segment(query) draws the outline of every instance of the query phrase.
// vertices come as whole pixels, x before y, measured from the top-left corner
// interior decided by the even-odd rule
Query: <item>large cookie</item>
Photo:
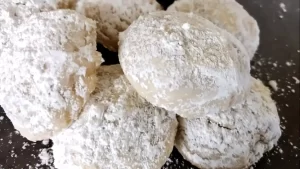
[[[104,66],[99,68],[97,87],[78,120],[69,128],[53,138],[53,150],[55,161],[55,167],[59,169],[160,169],[169,157],[174,145],[174,141],[177,129],[177,121],[174,114],[169,114],[166,110],[155,107],[140,97],[132,87],[122,72],[120,65]]]
[[[234,36],[219,28],[209,21],[196,14],[190,14],[179,12],[156,12],[139,18],[120,36],[119,59],[125,74],[138,93],[154,105],[176,113],[185,118],[196,118],[210,113],[228,109],[243,100],[245,95],[250,89],[249,83],[250,79],[250,66],[248,54],[244,47]]]
[[[263,85],[260,80],[252,79],[252,85],[251,92],[244,103],[233,108],[227,112],[222,112],[218,114],[211,114],[204,118],[199,118],[190,120],[181,118],[179,118],[179,130],[176,137],[176,146],[185,159],[189,161],[194,165],[202,169],[237,169],[246,168],[255,163],[262,157],[265,152],[270,150],[275,145],[276,145],[279,138],[281,136],[280,123],[275,103],[271,98],[269,89]]]
[[[9,39],[5,44],[0,53],[0,103],[16,129],[25,137],[33,141],[47,139],[54,135],[61,130],[69,126],[78,116],[83,106],[89,97],[90,93],[94,90],[96,81],[96,70],[101,62],[101,54],[96,51],[96,23],[82,15],[70,10],[60,10],[48,12],[36,13],[25,19],[9,33]]]

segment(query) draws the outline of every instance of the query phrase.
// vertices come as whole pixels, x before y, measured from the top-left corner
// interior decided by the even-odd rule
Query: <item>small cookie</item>
[[[99,80],[95,91],[88,102],[78,120],[71,125],[70,127],[53,138],[53,152],[55,160],[54,164],[56,168],[61,169],[160,169],[167,160],[173,148],[177,127],[177,121],[174,114],[169,114],[166,110],[155,107],[140,97],[131,86],[122,71],[120,65],[99,67],[98,76]]]
[[[217,114],[213,114],[209,115],[205,118],[201,118],[189,120],[187,119],[179,118],[179,130],[176,137],[176,147],[186,160],[190,161],[194,165],[202,169],[239,169],[248,167],[257,162],[263,155],[267,151],[271,150],[274,145],[276,145],[279,138],[281,136],[280,123],[275,103],[271,98],[269,89],[263,85],[261,81],[253,78],[251,92],[244,104],[239,105],[228,112],[224,112]]]

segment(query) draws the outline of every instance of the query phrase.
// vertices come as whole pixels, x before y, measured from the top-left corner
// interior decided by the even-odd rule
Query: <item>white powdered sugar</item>
[[[97,23],[97,36],[98,36],[97,40],[104,46],[110,50],[114,51],[118,51],[119,32],[123,31],[135,20],[141,15],[160,10],[163,10],[159,3],[156,2],[156,0],[78,0],[76,10],[81,13],[86,15],[88,17],[94,19]]]
[[[239,3],[234,0],[177,0],[166,10],[171,11],[190,12],[198,14],[214,23],[219,27],[224,29],[236,36],[237,39],[241,41],[244,46],[245,46],[249,53],[250,58],[254,58],[253,57],[258,47],[259,43],[259,35],[260,31],[257,23],[255,19],[249,15],[249,14]]]
[[[287,12],[286,5],[285,4],[281,2],[279,5],[283,12]]]
[[[270,79],[269,84],[275,92],[276,91],[278,90],[278,85],[276,81],[275,80],[271,80]]]
[[[4,48],[3,47],[7,42],[9,38],[8,33],[12,31],[13,30],[11,30],[14,25],[19,23],[22,19],[27,17],[34,13],[37,13],[45,11],[50,11],[55,9],[44,1],[46,0],[41,0],[37,1],[40,3],[34,3],[34,1],[30,0],[0,0],[0,49]],[[0,52],[1,54],[1,49]]]
[[[112,66],[104,66],[99,68],[98,75],[99,80],[95,91],[86,105],[79,119],[68,128],[53,138],[53,151],[55,160],[54,164],[56,168],[61,169],[136,169],[140,168],[147,169],[160,169],[167,160],[173,148],[177,125],[177,121],[174,114],[170,114],[163,109],[155,107],[140,97],[131,86],[123,73],[119,64]]]
[[[50,152],[49,153],[50,149],[42,149],[38,156],[40,160],[40,164],[38,165],[48,165],[48,166],[52,164],[53,162],[53,157],[51,153]]]
[[[0,15],[0,19],[6,18],[4,17],[12,18],[23,17],[27,17],[34,13],[38,13],[43,12],[50,11],[55,9],[55,6],[53,6],[48,3],[47,4],[47,0],[0,0],[0,11],[1,9]]]
[[[179,12],[156,12],[139,18],[123,33],[120,36],[119,59],[125,74],[130,82],[140,95],[154,105],[176,113],[186,118],[193,118],[202,116],[206,114],[229,109],[233,105],[240,102],[244,99],[244,95],[250,90],[250,67],[248,55],[244,47],[235,37],[219,28],[212,23],[198,15]]]
[[[72,121],[76,119],[88,97],[95,87],[96,79],[96,70],[101,62],[101,54],[96,51],[96,23],[93,21],[71,10],[57,10],[59,11],[45,12],[32,15],[16,26],[13,29],[9,34],[9,41],[3,45],[0,55],[0,104],[3,108],[15,127],[24,136],[33,141],[47,139],[69,125]]]
[[[229,112],[223,112],[216,114],[210,114],[204,118],[199,118],[190,120],[188,119],[179,118],[179,130],[176,137],[176,147],[186,159],[199,168],[214,168],[235,169],[246,168],[257,162],[262,157],[264,152],[271,150],[278,140],[281,135],[280,122],[275,103],[271,98],[269,89],[263,85],[260,80],[253,79],[251,91],[245,102],[242,104],[232,108]]]

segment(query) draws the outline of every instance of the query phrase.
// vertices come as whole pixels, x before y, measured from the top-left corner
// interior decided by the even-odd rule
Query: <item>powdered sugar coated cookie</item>
[[[199,118],[190,120],[188,119],[179,118],[179,130],[176,137],[176,146],[185,159],[189,161],[194,165],[202,169],[216,169],[220,168],[225,169],[237,169],[246,168],[257,162],[262,157],[265,152],[270,150],[277,142],[281,134],[280,123],[275,103],[271,98],[269,89],[263,85],[260,80],[252,79],[252,85],[251,92],[244,103],[233,108],[227,112],[222,112],[218,114],[211,114],[204,118]]]
[[[176,113],[185,118],[196,118],[211,113],[229,109],[231,106],[243,100],[245,94],[249,91],[250,71],[250,66],[247,52],[244,47],[235,37],[219,28],[207,20],[198,15],[190,14],[179,12],[156,12],[140,18],[133,23],[125,32],[120,35],[119,59],[125,74],[137,92],[151,103],[157,106]]]
[[[69,128],[53,138],[53,151],[55,160],[54,165],[59,169],[156,169],[160,169],[168,158],[173,148],[175,135],[177,128],[177,121],[174,114],[170,114],[163,109],[155,107],[140,97],[131,86],[122,72],[120,65],[99,67],[98,76],[99,80],[95,91],[78,120]]]
[[[48,139],[61,130],[69,126],[77,117],[90,94],[95,89],[96,77],[95,72],[101,61],[101,54],[96,51],[96,23],[93,21],[71,10],[61,10],[57,11],[44,12],[32,15],[14,29],[9,35],[9,40],[4,46],[0,54],[1,61],[0,64],[0,103],[16,129],[18,129],[22,135],[33,141],[37,140]]]

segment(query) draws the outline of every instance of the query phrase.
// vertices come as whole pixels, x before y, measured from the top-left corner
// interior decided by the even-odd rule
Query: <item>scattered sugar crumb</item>
[[[279,15],[279,19],[280,17],[281,19],[285,17],[283,15]]]
[[[285,4],[281,2],[279,5],[283,12],[287,12],[286,5]]]
[[[41,160],[41,164],[45,164],[45,165],[49,164],[52,157],[48,152],[47,149],[42,149],[42,150],[39,155],[38,155]]]
[[[275,80],[271,80],[270,79],[269,84],[275,92],[276,91],[278,90],[278,86],[276,81]]]
[[[4,116],[0,116],[0,120],[1,122],[4,118]]]
[[[44,145],[48,145],[49,143],[49,139],[45,140],[43,140],[42,143]]]
[[[262,63],[259,61],[256,63],[261,66],[262,66]]]
[[[40,163],[35,166],[37,167],[41,167],[39,166],[45,165],[51,167],[48,169],[53,169],[55,168],[50,165],[54,162],[52,161],[54,161],[53,156],[50,152],[49,154],[50,149],[45,149],[47,148],[43,149],[42,149],[38,156],[40,160]]]
[[[300,82],[298,78],[296,77],[292,77],[295,81],[296,84],[299,84]]]
[[[287,61],[286,64],[287,66],[291,66],[292,64],[292,63]]]
[[[26,149],[27,145],[28,146],[30,145],[26,142],[23,142],[23,144],[22,149]]]

